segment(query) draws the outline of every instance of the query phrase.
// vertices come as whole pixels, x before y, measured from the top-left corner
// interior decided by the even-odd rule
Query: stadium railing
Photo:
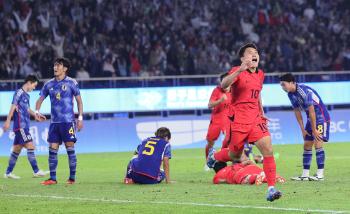
[[[76,79],[79,83],[80,88],[84,89],[105,88],[119,88],[154,87],[191,86],[214,85],[218,84],[218,78],[219,74],[213,74],[209,75],[196,75],[162,76],[136,77],[107,77],[83,79]],[[296,77],[298,82],[319,82],[342,81],[350,80],[350,71],[316,71],[312,72],[308,71],[309,72],[292,72]],[[23,80],[0,80],[0,91],[12,91],[21,86]],[[265,83],[278,83],[280,75],[285,74],[282,72],[277,73],[265,73]],[[41,79],[41,82],[38,87],[39,88],[49,79]]]

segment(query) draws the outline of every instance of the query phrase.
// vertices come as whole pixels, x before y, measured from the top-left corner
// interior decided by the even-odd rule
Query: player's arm
[[[36,102],[35,109],[36,109],[35,113],[39,113],[39,111],[43,102],[45,98],[46,97],[40,96],[38,100]]]
[[[163,168],[165,173],[166,179],[166,183],[171,183],[170,176],[169,161],[169,157],[166,157],[166,155],[163,159]]]
[[[221,83],[221,87],[224,89],[230,86],[239,74],[251,67],[252,59],[252,57],[245,59],[244,60],[241,65],[239,69],[236,71],[228,75],[223,79]]]
[[[46,120],[46,117],[40,113],[39,112],[35,112],[29,108],[28,111],[31,116],[35,118],[35,120],[40,122]]]
[[[268,118],[265,116],[265,115],[262,103],[261,94],[259,96],[259,100],[258,100],[260,112],[262,117],[266,119]]]
[[[3,130],[6,131],[9,129],[11,120],[13,116],[14,112],[15,111],[17,110],[17,106],[14,104],[12,104],[10,108],[10,110],[7,116],[7,118],[3,126]]]
[[[78,111],[79,116],[78,117],[77,127],[79,132],[83,127],[83,104],[82,99],[80,95],[78,95],[76,96],[75,97],[77,103]]]
[[[319,131],[316,128],[316,115],[315,110],[313,105],[310,105],[308,108],[309,114],[310,124],[311,122],[312,133],[315,139],[315,140],[320,141],[322,141],[321,135]]]
[[[304,138],[307,135],[311,135],[305,130],[302,116],[301,112],[299,108],[294,108],[293,111],[294,109],[294,113],[298,123],[303,135]]]
[[[226,94],[223,94],[219,99],[214,101],[210,100],[208,104],[208,108],[211,109],[215,107],[227,99],[227,98]]]

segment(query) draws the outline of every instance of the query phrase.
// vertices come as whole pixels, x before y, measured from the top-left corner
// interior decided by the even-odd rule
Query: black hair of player
[[[280,77],[280,81],[291,82],[295,83],[295,77],[290,73],[286,73],[288,74],[285,74],[281,76]]]
[[[213,168],[216,173],[227,166],[227,163],[225,162],[217,162],[215,163]]]
[[[31,82],[32,83],[39,82],[39,80],[35,75],[31,74],[30,74],[25,78],[24,83]]]
[[[158,137],[165,139],[167,137],[169,141],[171,138],[171,133],[169,129],[165,127],[160,127],[160,129],[159,127],[155,133],[155,136]]]
[[[228,77],[228,72],[224,72],[226,73],[220,74],[219,79],[220,77],[220,81],[222,81],[227,75]]]
[[[60,58],[56,58],[54,62],[54,64],[62,64],[64,68],[65,66],[67,69],[66,73],[67,72],[68,72],[70,68],[71,65],[69,60],[67,58],[63,58],[64,57]]]
[[[257,46],[253,43],[246,43],[245,45],[241,46],[238,52],[240,58],[244,56],[244,53],[247,48],[253,48],[258,51],[258,50]]]

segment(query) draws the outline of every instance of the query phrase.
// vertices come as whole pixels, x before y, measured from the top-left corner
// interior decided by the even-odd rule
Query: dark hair
[[[258,50],[257,46],[253,43],[247,43],[241,47],[240,48],[238,52],[239,56],[239,57],[243,57],[244,55],[245,50],[248,48],[253,48],[258,51]]]
[[[227,75],[228,77],[228,72],[224,73],[219,75],[221,76],[218,77],[220,77],[220,81],[222,81]]]
[[[286,73],[288,74],[285,74],[281,76],[280,77],[280,81],[291,82],[295,82],[295,77],[290,73]]]
[[[29,75],[25,78],[24,83],[31,82],[31,83],[38,82],[39,82],[39,80],[35,75],[31,74]]]
[[[67,72],[69,71],[71,64],[70,66],[70,61],[66,58],[59,58],[55,59],[54,63],[57,64],[55,63],[61,64],[65,67],[67,68]]]
[[[160,129],[159,127],[155,133],[155,136],[158,137],[163,138],[168,137],[166,138],[171,139],[171,133],[169,129],[165,127],[161,127]]]
[[[227,166],[227,163],[225,162],[217,162],[215,163],[213,168],[216,173]]]

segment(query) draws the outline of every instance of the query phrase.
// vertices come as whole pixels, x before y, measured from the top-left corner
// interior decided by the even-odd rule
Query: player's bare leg
[[[265,136],[257,141],[255,144],[260,151],[264,158],[263,165],[263,169],[266,176],[268,187],[268,191],[267,200],[269,201],[273,201],[278,199],[282,196],[281,192],[275,189],[276,177],[276,166],[273,154],[273,150],[270,136]]]

